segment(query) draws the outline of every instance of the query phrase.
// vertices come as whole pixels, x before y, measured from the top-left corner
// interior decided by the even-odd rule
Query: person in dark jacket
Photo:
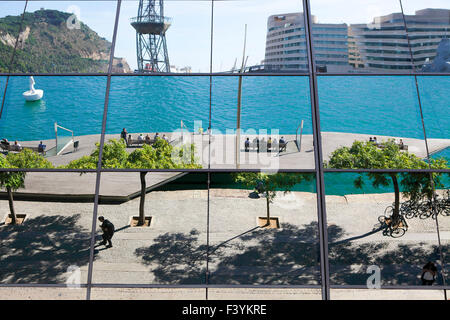
[[[114,234],[114,225],[108,220],[103,218],[105,217],[101,216],[97,219],[103,224],[99,225],[103,232],[102,236],[103,240],[100,244],[105,246],[108,241],[108,246],[106,247],[112,247],[111,237],[112,238]]]
[[[126,128],[123,128],[123,129],[121,133],[121,138],[125,140],[125,142],[127,141],[127,137],[128,133],[127,134]]]
[[[423,267],[422,272],[421,278],[422,282],[422,285],[432,285],[434,282],[436,278],[437,273],[437,269],[434,263],[430,262],[429,262]]]

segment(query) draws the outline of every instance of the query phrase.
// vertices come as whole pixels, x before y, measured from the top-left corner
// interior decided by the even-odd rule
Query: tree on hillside
[[[241,184],[247,188],[254,188],[256,192],[264,195],[266,199],[266,205],[267,223],[263,226],[265,227],[270,225],[270,204],[273,203],[278,191],[283,191],[285,194],[291,192],[295,185],[298,184],[304,180],[308,181],[312,179],[311,174],[293,173],[279,173],[271,174],[259,172],[245,172],[241,173],[233,174],[234,181]]]
[[[0,156],[0,168],[5,169],[15,169],[20,168],[20,169],[43,168],[53,168],[52,164],[41,155],[28,149],[25,149],[18,153],[9,153],[6,157]],[[26,172],[22,171],[0,171],[0,187],[5,188],[7,192],[11,218],[11,224],[16,224],[17,219],[14,207],[14,200],[13,193],[19,189],[25,187],[25,182]]]
[[[106,168],[123,169],[121,168],[142,169],[189,169],[202,168],[196,162],[195,155],[195,145],[186,145],[180,148],[174,147],[162,139],[157,139],[155,143],[151,145],[144,144],[142,148],[139,148],[130,153],[126,152],[126,144],[123,139],[119,140],[112,139],[104,145],[102,160],[102,167]],[[68,168],[84,169],[97,167],[99,156],[99,144],[90,156],[86,156],[73,161],[66,166]],[[145,224],[145,212],[144,208],[146,191],[146,179],[147,171],[140,171],[141,193],[138,225],[141,226]]]
[[[444,169],[448,168],[446,160],[442,158],[437,160],[431,159],[430,164],[422,159],[405,151],[400,151],[399,147],[394,140],[390,140],[384,143],[382,148],[378,148],[374,143],[370,142],[355,141],[351,147],[341,147],[333,152],[328,162],[325,162],[325,168],[350,169],[430,169]],[[440,178],[442,174],[434,173],[431,175],[428,173],[398,173],[394,172],[388,173],[378,173],[370,172],[366,174],[371,181],[374,188],[378,188],[382,186],[387,187],[391,181],[394,189],[395,196],[392,220],[397,222],[400,215],[400,192],[399,179],[405,196],[416,202],[425,199],[430,200],[433,196],[433,192],[434,188],[442,186]],[[356,188],[362,188],[364,183],[363,178],[363,173],[360,173],[358,177],[353,181]],[[435,186],[431,185],[433,179]]]

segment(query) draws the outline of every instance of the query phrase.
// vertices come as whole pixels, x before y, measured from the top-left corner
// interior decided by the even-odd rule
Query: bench
[[[267,143],[267,141],[262,142],[260,140],[259,143],[255,142],[250,142],[248,146],[249,147],[245,147],[245,152],[249,152],[251,148],[251,150],[258,152],[262,151],[263,152],[279,152],[286,151],[286,148],[287,142],[281,143]],[[244,144],[245,146],[245,141]]]
[[[28,149],[33,151],[37,153],[45,155],[46,152],[45,149],[40,148],[38,147],[22,146],[10,145],[0,144],[0,147],[4,150],[6,151],[19,152],[25,149]]]
[[[397,144],[400,150],[404,150],[407,151],[408,149],[408,145],[404,144],[403,145],[399,144]],[[381,149],[385,148],[386,146],[382,143],[377,143],[376,146]]]
[[[24,149],[28,149],[33,151],[37,153],[45,155],[45,149],[37,147],[32,147],[24,146],[23,145],[22,150]]]

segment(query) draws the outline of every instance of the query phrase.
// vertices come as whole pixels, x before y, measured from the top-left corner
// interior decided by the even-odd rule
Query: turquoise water
[[[435,153],[431,155],[431,158],[437,159],[442,157],[448,159],[450,162],[450,147]]]
[[[363,175],[364,184],[362,188],[358,189],[354,187],[354,180],[360,176],[358,173],[325,173],[324,177],[325,183],[325,191],[327,195],[337,195],[341,196],[349,194],[361,194],[384,193],[394,193],[394,188],[391,182],[388,186],[382,186],[378,188],[374,188],[370,180],[366,175]],[[185,176],[161,187],[157,190],[168,190],[207,189],[207,175],[203,173],[193,173]],[[245,189],[243,186],[234,182],[232,176],[228,173],[213,173],[211,176],[211,188]],[[295,185],[292,191],[316,193],[316,184],[313,173],[309,181],[305,180],[300,183]],[[443,174],[441,181],[447,190],[450,186],[450,174]],[[400,182],[400,189],[403,190]],[[401,176],[399,178],[401,182]]]
[[[29,89],[29,77],[10,77],[3,114],[0,120],[0,137],[12,140],[32,140],[55,139],[54,125],[55,121],[62,126],[74,131],[75,135],[97,134],[101,133],[102,120],[106,87],[106,77],[50,77],[35,77],[36,84],[35,89],[44,89],[44,96],[42,100],[35,102],[25,102],[22,96],[23,92]]]
[[[398,77],[320,77],[318,82],[321,124],[322,131],[330,131],[423,138],[420,116],[413,77],[402,76]],[[28,90],[28,77],[11,77],[6,97],[6,103],[3,116],[0,120],[0,137],[12,140],[34,140],[54,138],[54,122],[74,131],[75,135],[97,134],[101,133],[101,126],[106,88],[106,77],[35,77],[36,87],[45,90],[44,98],[39,102],[25,103],[21,92]],[[179,129],[181,119],[190,130],[194,130],[194,121],[201,120],[203,128],[207,128],[209,112],[209,77],[112,77],[106,133],[119,133],[125,126],[128,132],[143,132],[170,131]],[[266,129],[279,130],[279,134],[294,134],[301,120],[305,121],[304,134],[312,134],[308,77],[284,76],[280,77],[243,77],[242,117],[241,122],[244,130],[255,130]],[[448,88],[450,88],[450,77],[420,77],[420,85],[427,133],[430,138],[450,138],[450,121]],[[223,133],[236,126],[236,114],[238,77],[214,77],[212,91],[212,129]]]

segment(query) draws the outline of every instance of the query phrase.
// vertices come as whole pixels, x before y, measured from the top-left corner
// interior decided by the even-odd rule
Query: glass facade
[[[447,1],[425,4],[418,1],[362,1],[351,8],[334,1],[278,1],[275,8],[272,1],[79,1],[78,2],[0,1],[0,219],[0,298],[109,299],[375,299],[444,299],[448,290],[450,211],[450,143],[448,43],[450,24]]]

